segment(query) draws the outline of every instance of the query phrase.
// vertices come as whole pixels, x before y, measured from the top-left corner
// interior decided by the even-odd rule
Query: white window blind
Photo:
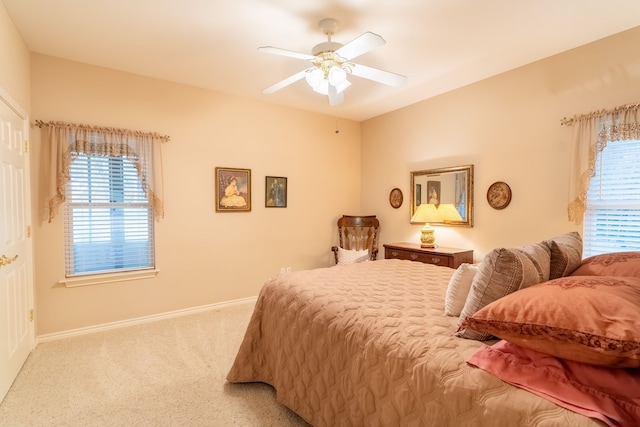
[[[65,209],[65,256],[67,277],[76,275],[115,272],[154,268],[154,230],[153,211],[145,195],[134,164],[125,157],[115,157],[88,155],[77,155],[71,164]]]
[[[596,162],[595,176],[591,179],[587,199],[583,234],[584,246],[584,257],[610,252],[633,251],[640,250],[640,141],[636,140],[610,141],[598,155]]]

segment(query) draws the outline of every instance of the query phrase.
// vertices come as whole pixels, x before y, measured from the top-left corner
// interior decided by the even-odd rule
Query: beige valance
[[[572,143],[572,153],[569,194],[568,217],[577,224],[581,225],[586,207],[586,199],[590,181],[595,173],[595,164],[598,153],[604,149],[609,142],[633,139],[640,139],[640,128],[639,111],[640,103],[635,103],[614,108],[610,110],[601,110],[576,116],[570,119],[563,119],[561,123],[573,126]]]
[[[168,141],[169,137],[160,135],[156,133],[148,133],[123,129],[72,124],[61,122],[47,122],[37,121],[36,125],[40,127],[44,126],[48,128],[47,135],[51,150],[50,181],[49,186],[49,223],[55,217],[61,204],[66,201],[66,189],[70,176],[69,169],[74,156],[82,155],[125,157],[134,163],[146,195],[153,208],[155,219],[158,220],[164,216],[163,197],[163,187],[162,142]]]

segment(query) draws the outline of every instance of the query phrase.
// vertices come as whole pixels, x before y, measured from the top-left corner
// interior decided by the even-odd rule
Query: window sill
[[[149,270],[142,270],[114,273],[91,275],[71,277],[60,280],[58,283],[63,285],[68,288],[73,287],[87,286],[110,283],[111,283],[141,279],[154,278],[160,271],[156,269]]]

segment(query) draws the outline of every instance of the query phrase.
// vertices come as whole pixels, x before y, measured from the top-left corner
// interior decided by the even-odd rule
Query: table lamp
[[[430,225],[431,222],[442,222],[443,220],[435,204],[421,204],[411,218],[411,223],[423,223],[425,224],[421,231],[421,247],[426,248],[436,248],[435,242],[434,229]]]

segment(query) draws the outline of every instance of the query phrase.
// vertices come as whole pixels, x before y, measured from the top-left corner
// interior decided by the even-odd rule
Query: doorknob
[[[3,256],[0,256],[0,267],[10,264],[15,261],[18,257],[18,255],[16,255],[10,258],[5,255],[1,255]]]

